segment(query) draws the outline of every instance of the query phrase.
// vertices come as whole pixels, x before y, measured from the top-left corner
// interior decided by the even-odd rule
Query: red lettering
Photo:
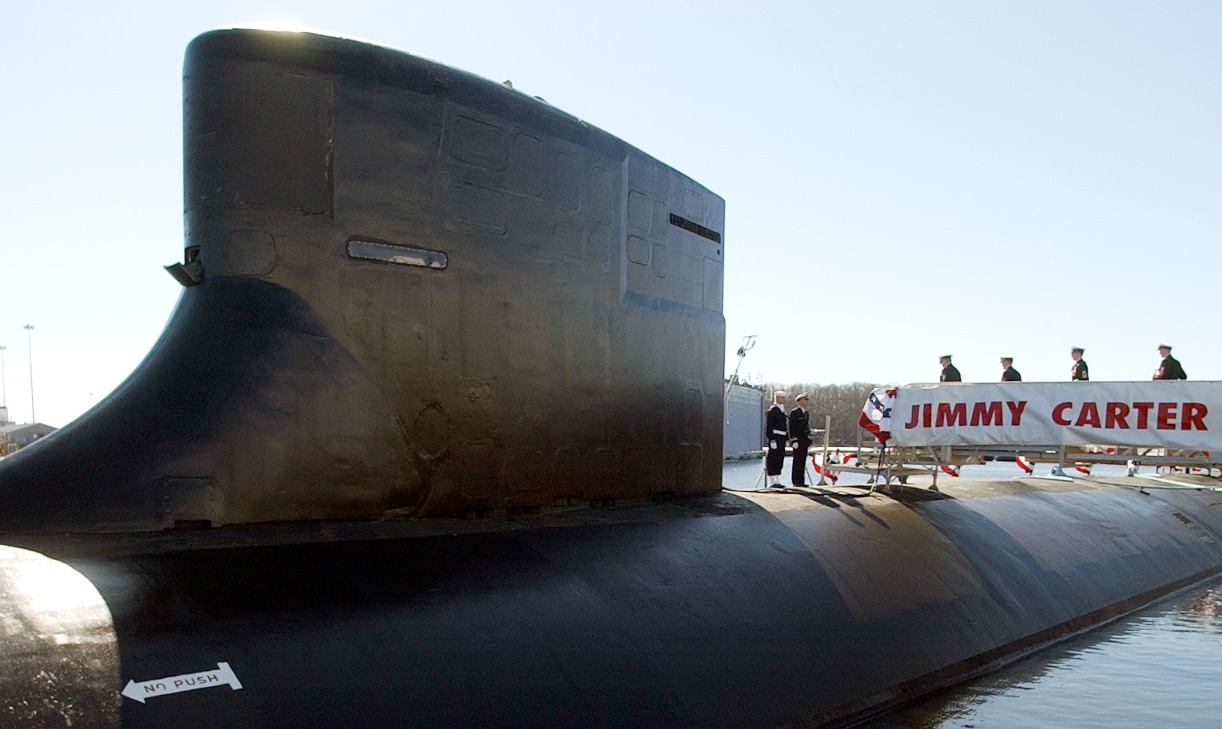
[[[1064,415],[1065,411],[1072,407],[1072,403],[1068,402],[1063,402],[1054,406],[1051,415],[1053,420],[1057,425],[1066,426],[1070,426],[1070,421]]]
[[[1136,429],[1144,429],[1148,428],[1148,413],[1154,406],[1154,402],[1133,402],[1133,408],[1137,413]]]
[[[908,423],[905,424],[905,429],[911,429],[917,425],[918,419],[919,405],[913,405],[912,408],[911,418]]]
[[[998,426],[1002,426],[1002,404],[999,400],[987,403],[981,402],[974,403],[970,421],[970,426],[977,426],[981,425],[988,426],[993,425]]]
[[[922,423],[923,427],[927,428],[932,427],[932,420],[931,416],[932,410],[932,404],[927,403],[922,406],[922,416],[923,414]]]
[[[1174,421],[1176,414],[1176,409],[1177,403],[1172,402],[1170,403],[1158,403],[1157,412],[1156,429],[1160,430],[1175,429],[1175,425]]]
[[[1129,412],[1129,408],[1127,404],[1118,402],[1106,402],[1105,428],[1112,429],[1130,429],[1127,420]]]
[[[1202,403],[1188,402],[1183,405],[1181,425],[1181,430],[1190,430],[1195,429],[1203,431],[1207,429],[1203,422],[1204,418],[1208,413],[1207,407]]]
[[[1093,402],[1084,402],[1075,425],[1078,427],[1082,427],[1086,426],[1098,428],[1101,424],[1097,404]]]
[[[1006,404],[1011,415],[1011,426],[1020,426],[1021,417],[1027,403],[1027,401],[1019,401],[1017,402],[1007,401]]]
[[[962,403],[938,403],[936,427],[951,426],[965,426],[967,423],[967,417],[966,404]]]

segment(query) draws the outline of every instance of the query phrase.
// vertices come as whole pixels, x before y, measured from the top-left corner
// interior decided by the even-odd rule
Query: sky
[[[193,3],[115,2],[18,3],[6,9],[0,67],[8,69],[0,129],[7,153],[0,184],[0,334],[4,400],[14,421],[65,425],[116,387],[149,352],[182,290],[161,267],[182,258],[181,59],[191,38],[212,28],[242,26],[304,28],[367,39],[515,86],[600,127],[692,177],[726,199],[725,301],[727,374],[745,335],[759,335],[740,372],[753,382],[903,383],[936,381],[939,355],[951,353],[966,382],[999,380],[999,356],[1011,356],[1026,380],[1067,381],[1071,346],[1084,346],[1094,380],[1147,380],[1158,364],[1157,345],[1169,343],[1192,379],[1222,379],[1222,340],[1208,322],[1217,314],[1216,249],[1222,230],[1222,3],[1160,0],[736,2],[551,0],[414,2],[221,0]]]

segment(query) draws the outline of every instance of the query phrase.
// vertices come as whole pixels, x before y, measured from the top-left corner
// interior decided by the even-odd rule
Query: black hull
[[[1075,488],[1049,492],[1002,481],[947,487],[957,496],[908,503],[876,498],[832,500],[777,494],[760,496],[769,510],[728,494],[672,504],[553,515],[517,522],[418,521],[291,528],[253,527],[161,536],[26,543],[64,561],[3,547],[5,614],[31,618],[22,634],[8,634],[3,647],[10,660],[0,690],[13,712],[14,697],[37,696],[71,716],[73,726],[163,727],[520,726],[625,726],[758,727],[838,725],[980,673],[1064,637],[1137,609],[1155,598],[1218,574],[1222,559],[1222,525],[1216,492],[1144,494],[1124,488]],[[149,681],[216,669],[224,662],[243,686],[216,685],[173,695],[160,695]],[[11,563],[25,557],[24,581],[45,591],[23,597]]]

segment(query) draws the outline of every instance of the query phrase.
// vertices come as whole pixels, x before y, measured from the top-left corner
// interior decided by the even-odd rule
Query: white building
[[[54,427],[40,423],[26,424],[6,423],[0,425],[0,456],[9,454],[55,431]]]
[[[738,384],[729,385],[725,402],[724,415],[725,419],[723,435],[723,459],[731,459],[760,458],[764,441],[764,392],[761,388]]]

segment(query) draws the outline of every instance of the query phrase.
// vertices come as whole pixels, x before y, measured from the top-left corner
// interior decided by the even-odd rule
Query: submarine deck
[[[786,486],[782,489],[724,489],[718,493],[656,501],[636,499],[601,505],[570,503],[509,515],[422,518],[392,513],[380,521],[333,521],[226,525],[221,527],[140,532],[50,534],[0,533],[0,543],[34,550],[53,557],[111,556],[147,553],[349,541],[390,540],[510,532],[534,529],[586,527],[737,515],[751,508],[744,501],[771,512],[848,508],[865,511],[891,504],[912,504],[922,502],[1117,488],[1135,491],[1164,488],[1178,490],[1222,490],[1222,480],[1199,474],[1175,474],[1174,479],[1125,476],[1080,478],[1031,476],[1006,478],[942,478],[935,491],[917,484],[890,487],[889,493],[867,485]]]
[[[398,518],[375,522],[235,526],[163,533],[0,537],[0,607],[26,621],[0,644],[14,666],[0,681],[0,709],[35,695],[55,712],[98,726],[344,726],[357,714],[369,725],[400,725],[407,711],[419,726],[808,726],[845,724],[980,674],[1222,573],[1222,497],[1213,480],[1192,476],[1202,487],[1153,489],[1148,479],[946,479],[940,492],[908,487],[892,495],[851,487],[789,489],[772,493],[719,493],[666,502],[548,509],[532,515],[484,519]],[[156,680],[219,667],[242,685],[163,696]],[[772,702],[751,701],[761,679],[768,681]],[[43,688],[48,669],[56,674],[52,690]]]

